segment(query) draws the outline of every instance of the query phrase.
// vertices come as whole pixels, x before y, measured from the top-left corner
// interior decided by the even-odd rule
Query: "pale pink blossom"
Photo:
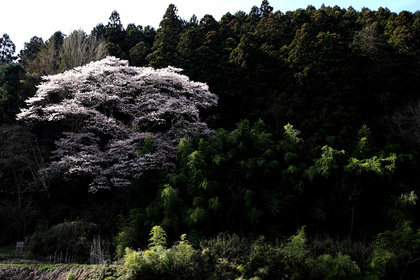
[[[218,97],[210,92],[207,84],[190,81],[187,76],[180,74],[181,70],[173,67],[154,69],[146,67],[130,67],[127,61],[110,56],[100,61],[95,62],[55,75],[43,77],[43,82],[39,85],[36,95],[26,101],[28,108],[22,109],[16,119],[28,122],[65,122],[63,134],[58,141],[49,166],[42,171],[51,174],[69,174],[88,175],[93,178],[90,186],[92,191],[112,186],[125,186],[148,169],[173,169],[173,159],[176,153],[176,148],[181,138],[195,139],[207,136],[213,132],[199,119],[199,111],[217,105]],[[147,136],[152,137],[152,151],[142,152],[144,141]]]

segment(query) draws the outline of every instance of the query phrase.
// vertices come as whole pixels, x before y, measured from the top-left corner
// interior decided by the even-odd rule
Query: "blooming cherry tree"
[[[139,177],[146,170],[172,168],[172,160],[175,154],[180,138],[192,139],[208,135],[212,132],[199,118],[199,110],[217,105],[218,97],[210,92],[206,84],[191,81],[184,75],[180,74],[181,69],[170,67],[157,70],[145,67],[130,67],[127,62],[113,57],[108,57],[104,59],[60,74],[44,77],[44,81],[38,88],[36,95],[26,101],[28,108],[22,109],[16,119],[28,122],[61,122],[64,131],[56,146],[51,163],[44,171],[54,174],[78,174],[92,176],[91,191],[112,186],[123,186],[129,184],[133,178]]]

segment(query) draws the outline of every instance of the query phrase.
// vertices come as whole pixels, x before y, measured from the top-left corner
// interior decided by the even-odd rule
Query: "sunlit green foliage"
[[[326,280],[333,279],[360,279],[360,270],[356,263],[347,255],[343,255],[339,252],[336,257],[326,254],[319,256],[315,259],[311,259],[307,261],[310,271],[312,279],[322,279]]]
[[[125,261],[124,265],[129,268],[132,274],[130,279],[178,279],[193,278],[197,279],[196,268],[193,264],[193,259],[197,252],[190,244],[186,238],[186,234],[183,234],[180,241],[170,249],[166,249],[166,232],[159,226],[154,226],[150,232],[151,237],[148,249],[144,251],[134,251],[126,248]]]

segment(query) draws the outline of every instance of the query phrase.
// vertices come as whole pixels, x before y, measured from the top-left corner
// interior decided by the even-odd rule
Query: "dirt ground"
[[[21,279],[30,280],[51,280],[49,279],[65,280],[70,272],[70,270],[65,268],[66,267],[61,267],[57,266],[56,268],[50,270],[48,269],[40,269],[40,265],[17,264],[6,264],[2,263],[0,266],[0,280],[23,280]]]
[[[122,277],[121,280],[127,274],[127,270],[122,266],[117,264],[109,265],[94,265],[72,264],[48,264],[37,261],[33,261],[24,259],[8,259],[10,260],[0,262],[0,280],[66,280],[70,273],[74,275],[77,280],[94,279],[104,279],[109,276],[114,276],[115,278]]]

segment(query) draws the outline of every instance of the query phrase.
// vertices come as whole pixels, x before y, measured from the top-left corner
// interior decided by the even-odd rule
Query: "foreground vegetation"
[[[316,237],[308,240],[304,226],[296,234],[285,240],[278,240],[275,244],[265,241],[263,235],[255,239],[242,238],[236,235],[220,234],[215,238],[207,240],[201,242],[199,249],[195,249],[187,240],[185,235],[170,249],[166,249],[166,234],[159,226],[155,226],[150,233],[150,243],[147,250],[137,252],[127,249],[125,257],[125,265],[131,272],[135,279],[304,279],[381,279],[385,276],[393,278],[399,275],[406,280],[419,274],[419,270],[411,253],[420,249],[420,239],[417,233],[412,230],[409,225],[402,225],[397,230],[388,232],[378,235],[374,243],[354,242],[349,239],[341,240],[335,240],[325,237]]]
[[[24,241],[28,257],[48,261],[58,255],[65,255],[87,264],[93,252],[111,261],[124,259],[123,273],[110,275],[116,277],[181,279],[185,277],[200,279],[412,279],[420,275],[419,229],[420,90],[420,12],[403,11],[398,14],[381,7],[376,10],[320,6],[284,12],[276,11],[265,0],[249,12],[226,13],[218,22],[210,15],[187,21],[178,17],[176,6],[169,5],[158,29],[130,24],[124,27],[117,11],[112,13],[107,25],[99,24],[88,34],[79,29],[67,35],[58,31],[46,41],[34,36],[21,52],[17,64],[11,39],[5,34],[0,42],[5,49],[0,69],[0,245]]]
[[[245,279],[368,279],[414,279],[420,272],[418,265],[420,249],[420,236],[407,224],[402,224],[397,229],[379,234],[373,242],[361,241],[357,242],[349,238],[333,239],[326,236],[318,236],[308,237],[303,227],[290,237],[270,243],[262,236],[252,239],[228,233],[218,234],[215,238],[201,240],[200,244],[193,246],[184,233],[172,247],[167,247],[167,234],[160,226],[153,227],[150,233],[148,249],[136,251],[125,248],[124,263],[119,265],[104,264],[100,265],[43,265],[39,264],[13,265],[0,265],[0,276],[25,275],[48,274],[49,279],[91,279]]]

